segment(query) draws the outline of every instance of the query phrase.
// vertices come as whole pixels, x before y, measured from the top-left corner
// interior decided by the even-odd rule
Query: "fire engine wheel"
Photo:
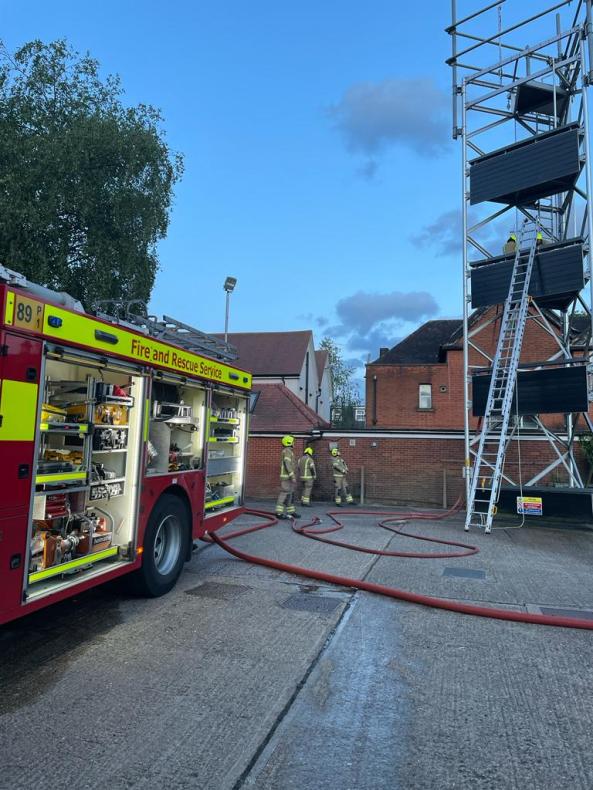
[[[165,494],[159,499],[150,516],[145,535],[142,567],[138,572],[135,586],[141,593],[153,597],[157,597],[170,591],[176,583],[183,566],[189,538],[189,522],[186,508],[179,498],[170,494]]]

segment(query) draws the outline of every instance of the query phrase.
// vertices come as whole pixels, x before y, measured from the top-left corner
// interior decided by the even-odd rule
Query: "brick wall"
[[[463,427],[462,369],[458,373],[452,359],[450,364],[420,365],[374,365],[367,369],[366,417],[367,427],[378,428],[453,429]],[[418,398],[419,384],[430,384],[432,388],[432,408],[428,410],[420,409]],[[450,352],[448,357],[452,357],[458,352]],[[373,386],[373,376],[378,378]],[[376,392],[376,407],[374,400]]]
[[[281,441],[281,436],[273,437],[250,436],[248,444],[246,491],[247,497],[267,499],[277,496],[279,489],[280,460],[282,448]],[[296,438],[294,449],[297,459],[301,456],[307,443],[304,438]]]
[[[463,401],[463,353],[460,348],[447,351],[447,361],[439,364],[373,365],[367,367],[366,380],[366,428],[411,429],[462,429],[464,424]],[[521,357],[523,364],[545,360],[557,352],[559,347],[552,337],[531,318],[526,327]],[[500,325],[500,312],[493,309],[486,314],[484,321],[495,316],[494,322],[482,327],[473,338],[474,343],[494,357]],[[420,384],[432,384],[432,408],[428,410],[419,409],[418,396]],[[489,361],[475,349],[470,348],[469,365],[487,367]],[[547,415],[542,419],[548,427],[559,428],[563,426],[562,415]],[[471,417],[471,429],[477,428],[477,420]]]
[[[405,504],[442,507],[445,496],[449,507],[463,490],[463,438],[374,437],[368,433],[352,439],[334,434],[312,443],[318,472],[318,482],[313,491],[313,500],[328,501],[333,498],[333,482],[331,470],[330,442],[337,442],[350,470],[349,481],[356,499],[360,496],[361,471],[364,467],[366,501],[370,503]],[[246,493],[249,498],[272,499],[278,494],[281,444],[280,438],[251,436],[249,443]],[[523,483],[557,457],[547,442],[523,440],[519,446],[514,441],[507,455],[505,469],[516,482],[519,478],[518,449],[521,455],[521,468]],[[567,484],[567,475],[562,467],[551,472],[541,483],[545,484]],[[295,452],[300,456],[305,445],[305,438],[296,440]],[[585,465],[580,463],[586,475]]]

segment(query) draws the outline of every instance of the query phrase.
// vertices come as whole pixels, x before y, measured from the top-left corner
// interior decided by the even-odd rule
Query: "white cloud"
[[[340,323],[324,327],[324,335],[331,337],[346,349],[355,355],[365,352],[375,359],[381,347],[392,347],[399,342],[407,332],[402,330],[405,324],[415,324],[438,313],[439,307],[432,295],[426,291],[410,292],[373,293],[360,291],[342,299],[336,304],[336,312]],[[352,357],[359,360],[359,365],[366,361],[366,356]]]
[[[328,113],[333,120],[335,127],[343,136],[348,150],[365,154],[372,158],[362,173],[371,178],[376,170],[375,155],[390,146],[400,145],[425,156],[435,157],[441,155],[449,144],[448,123],[449,99],[431,78],[413,79],[387,79],[377,82],[362,82],[351,85],[345,92],[339,102],[329,108]]]
[[[432,295],[425,291],[413,292],[404,292],[394,291],[390,293],[376,293],[359,291],[351,296],[341,299],[336,306],[336,312],[346,331],[355,331],[361,335],[365,335],[378,324],[387,320],[403,322],[413,322],[435,314],[438,310],[438,306]]]

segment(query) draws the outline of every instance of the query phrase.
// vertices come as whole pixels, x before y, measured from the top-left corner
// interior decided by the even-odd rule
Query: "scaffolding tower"
[[[470,0],[464,16],[458,15],[458,0],[452,0],[451,44],[453,138],[462,142],[463,346],[466,530],[475,525],[490,531],[502,492],[509,492],[508,501],[559,481],[574,494],[585,493],[586,483],[575,459],[575,441],[580,430],[593,430],[588,412],[592,389],[593,281],[591,274],[591,231],[593,224],[591,157],[587,88],[593,82],[593,47],[592,0],[561,0],[526,17],[526,8],[539,5],[518,0],[497,0],[472,10]],[[523,319],[534,337],[534,328],[544,333],[554,350],[541,359],[528,331],[511,334],[517,363],[501,373],[500,347],[510,361],[508,314],[519,309],[518,271],[526,275]],[[524,479],[520,456],[515,469],[504,463],[512,450],[515,459],[523,441],[546,441],[548,457]],[[536,235],[528,245],[521,240],[527,222]],[[516,502],[525,513],[523,498]],[[501,408],[507,407],[506,423]]]

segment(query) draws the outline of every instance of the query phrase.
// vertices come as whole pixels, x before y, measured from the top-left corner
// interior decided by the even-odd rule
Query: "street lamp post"
[[[231,276],[227,276],[225,281],[223,287],[226,293],[226,301],[225,324],[225,343],[229,342],[228,341],[228,331],[229,317],[230,299],[230,295],[233,291],[237,283],[237,279]]]

